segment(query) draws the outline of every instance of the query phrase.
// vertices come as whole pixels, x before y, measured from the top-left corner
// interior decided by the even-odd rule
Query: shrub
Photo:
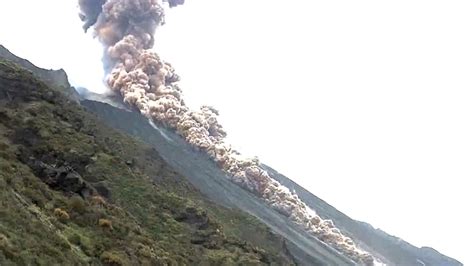
[[[70,218],[69,214],[64,210],[60,208],[56,208],[54,211],[54,215],[59,218],[59,219],[64,221],[65,220],[69,220]]]
[[[14,259],[19,256],[19,253],[14,250],[6,236],[0,233],[0,255],[3,252],[5,256],[9,259]]]
[[[80,235],[79,235],[75,233],[73,234],[72,235],[68,237],[69,242],[70,242],[75,245],[81,245],[81,239]]]
[[[42,208],[45,206],[47,200],[43,196],[40,192],[39,194],[38,191],[32,188],[28,187],[24,188],[23,194],[30,199],[32,203]]]
[[[106,265],[116,266],[125,265],[122,258],[121,259],[120,255],[115,252],[106,251],[101,254],[100,258],[103,264]]]
[[[69,207],[74,211],[80,214],[84,214],[86,211],[86,207],[85,203],[82,198],[81,198],[77,196],[73,196],[69,201]]]
[[[111,230],[112,228],[112,222],[110,220],[106,219],[99,219],[99,226],[105,228],[106,228]]]
[[[106,204],[106,202],[103,197],[96,195],[98,196],[95,196],[91,197],[91,201],[93,205],[105,206]]]

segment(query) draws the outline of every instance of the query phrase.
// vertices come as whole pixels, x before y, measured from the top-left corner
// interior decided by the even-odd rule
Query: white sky
[[[175,67],[183,79],[182,86],[190,105],[211,104],[221,111],[221,119],[229,134],[229,141],[246,154],[259,156],[261,160],[287,175],[323,199],[355,219],[366,221],[417,246],[430,246],[469,265],[473,265],[472,244],[466,239],[474,237],[472,209],[473,197],[474,156],[474,1],[425,0],[371,1],[262,0],[256,1],[188,0],[187,5],[168,11],[167,24],[157,32],[158,52]],[[74,0],[0,1],[0,42],[13,52],[44,68],[65,68],[73,84],[101,91],[101,46],[89,36],[83,35]]]

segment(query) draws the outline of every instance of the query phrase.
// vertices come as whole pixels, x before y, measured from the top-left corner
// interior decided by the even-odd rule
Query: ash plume
[[[99,16],[102,11],[102,5],[107,1],[105,0],[79,0],[79,5],[81,10],[80,17],[83,22],[84,22],[83,29],[86,31],[93,25],[96,23]]]
[[[176,6],[184,4],[185,0],[169,0],[166,2],[168,2],[170,7],[176,7]]]
[[[122,97],[124,102],[136,109],[153,122],[165,125],[174,130],[196,149],[207,153],[228,175],[233,182],[261,198],[274,209],[294,222],[319,239],[356,261],[371,266],[374,260],[370,254],[358,248],[351,239],[343,235],[330,220],[324,220],[317,215],[296,195],[269,176],[256,158],[244,158],[225,142],[226,133],[218,120],[219,111],[209,106],[203,106],[197,111],[188,109],[183,99],[183,93],[178,83],[180,79],[171,65],[160,58],[158,54],[151,50],[154,44],[154,35],[156,28],[164,23],[164,10],[163,5],[167,3],[171,7],[183,4],[185,0],[79,0],[82,18],[85,23],[84,30],[93,25],[94,34],[104,46],[104,62],[107,75],[106,80],[110,89]]]

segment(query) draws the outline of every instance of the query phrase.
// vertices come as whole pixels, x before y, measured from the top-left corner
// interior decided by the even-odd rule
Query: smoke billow
[[[166,1],[168,2],[170,7],[173,7],[184,4],[185,0],[170,0]]]
[[[185,0],[78,0],[85,31],[93,25],[94,34],[104,46],[104,62],[107,73],[106,80],[109,88],[121,96],[124,102],[137,109],[145,116],[154,122],[163,124],[173,129],[196,149],[207,152],[220,168],[224,170],[232,181],[263,199],[273,208],[299,225],[322,241],[358,262],[373,265],[373,257],[365,251],[357,248],[351,239],[343,235],[330,220],[323,220],[293,193],[269,176],[256,158],[250,159],[243,157],[225,142],[226,133],[218,121],[218,111],[210,106],[203,106],[197,111],[190,110],[184,102],[181,89],[178,84],[180,79],[171,65],[163,60],[152,50],[154,43],[154,34],[158,26],[164,24],[164,10],[163,6],[166,2],[171,7],[183,4]]]
[[[83,22],[84,22],[83,29],[86,31],[93,25],[96,23],[99,16],[102,11],[102,5],[107,1],[105,0],[79,0],[79,5],[81,10],[80,17]]]

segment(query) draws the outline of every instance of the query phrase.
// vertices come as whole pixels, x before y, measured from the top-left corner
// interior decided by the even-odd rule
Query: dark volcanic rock
[[[88,183],[84,181],[82,177],[70,167],[64,166],[55,167],[36,160],[32,157],[27,163],[34,171],[47,185],[56,190],[67,192],[75,193],[80,195],[84,198],[89,196],[93,194],[94,190]]]
[[[100,195],[105,198],[109,198],[111,197],[111,193],[109,189],[106,184],[102,182],[99,182],[93,185],[95,189],[98,193]]]

